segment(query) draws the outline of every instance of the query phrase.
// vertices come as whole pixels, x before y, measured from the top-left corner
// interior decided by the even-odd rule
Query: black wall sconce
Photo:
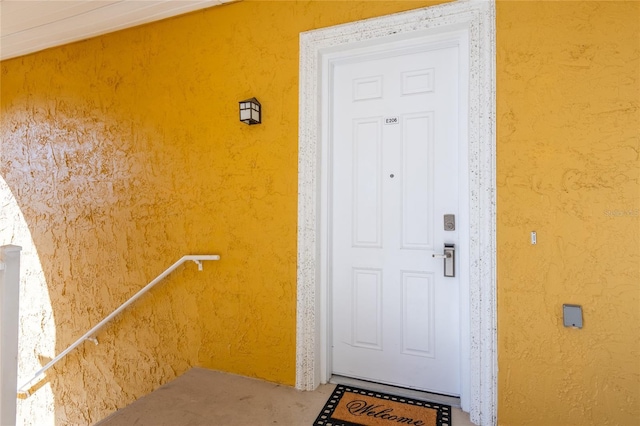
[[[239,102],[239,111],[240,121],[249,125],[257,124],[261,123],[261,105],[257,99],[254,97]]]

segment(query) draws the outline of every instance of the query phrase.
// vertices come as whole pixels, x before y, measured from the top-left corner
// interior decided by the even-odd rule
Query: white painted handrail
[[[198,265],[198,270],[202,271],[202,261],[209,260],[220,260],[220,255],[185,255],[139,291],[82,336],[34,374],[31,379],[23,384],[18,390],[18,396],[27,397],[31,395],[30,388],[44,377],[44,373],[67,355],[83,342],[88,340],[98,344],[95,334],[119,314],[158,283],[165,278],[179,266],[185,262],[192,261]]]

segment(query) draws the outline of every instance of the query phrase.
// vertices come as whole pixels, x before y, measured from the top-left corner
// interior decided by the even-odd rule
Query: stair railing
[[[202,261],[209,260],[220,260],[220,255],[185,255],[167,269],[116,309],[110,314],[88,331],[48,363],[35,373],[31,379],[23,384],[18,390],[18,397],[25,398],[29,397],[33,386],[44,378],[44,373],[61,360],[78,346],[85,341],[90,341],[97,345],[98,341],[95,336],[102,328],[119,314],[166,277],[182,264],[189,261],[195,262],[198,266],[199,271],[203,271]]]

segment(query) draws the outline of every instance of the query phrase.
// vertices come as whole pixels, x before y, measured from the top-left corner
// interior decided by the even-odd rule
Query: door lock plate
[[[455,277],[455,244],[445,244],[444,249],[444,254],[433,254],[432,257],[437,258],[442,258],[444,263],[444,277]]]

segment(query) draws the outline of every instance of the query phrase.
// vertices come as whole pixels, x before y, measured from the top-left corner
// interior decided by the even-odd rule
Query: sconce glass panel
[[[240,121],[250,125],[257,124],[261,123],[261,105],[255,97],[250,99],[244,100],[239,102],[239,107]]]

